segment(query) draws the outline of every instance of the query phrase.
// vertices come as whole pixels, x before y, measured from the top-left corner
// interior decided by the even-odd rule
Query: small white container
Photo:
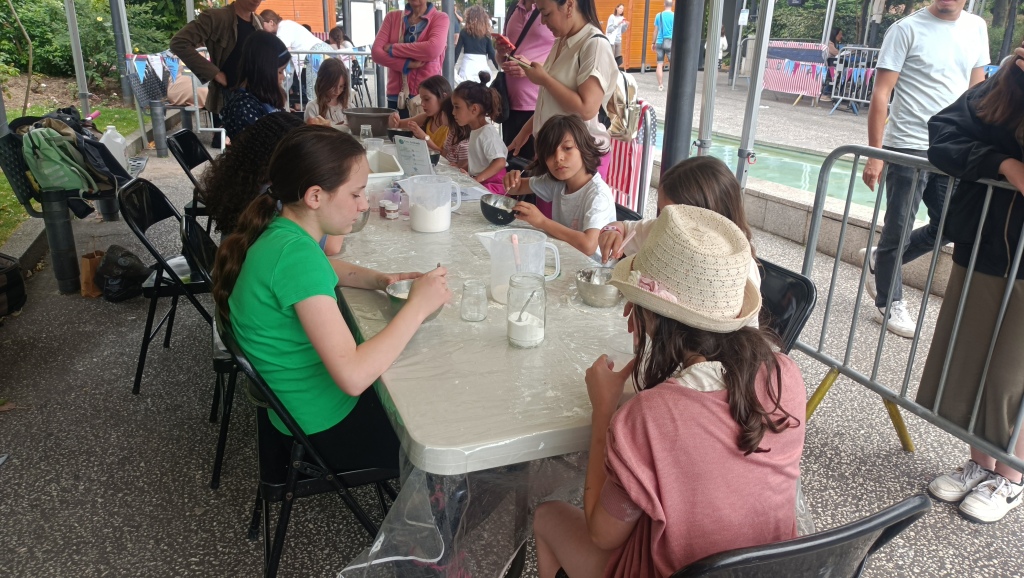
[[[128,159],[126,147],[127,143],[126,139],[119,133],[114,125],[108,125],[105,131],[99,140],[102,145],[103,143],[126,171],[128,170]]]
[[[381,191],[385,188],[390,185],[392,181],[403,176],[404,172],[396,157],[381,151],[367,151],[367,157],[370,169],[367,186],[367,191],[368,195],[372,193]]]

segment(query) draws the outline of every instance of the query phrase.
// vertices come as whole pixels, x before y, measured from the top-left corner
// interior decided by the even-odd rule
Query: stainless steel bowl
[[[367,125],[371,126],[373,137],[382,138],[388,135],[388,120],[395,111],[391,109],[372,107],[357,107],[345,110],[346,122],[351,129],[353,134],[359,135],[361,125]]]
[[[357,221],[356,220],[352,227],[351,233],[356,233],[360,231],[364,228],[368,221],[369,216],[371,211],[367,210],[368,211],[364,211]]]
[[[408,296],[414,280],[404,280],[388,285],[385,291],[387,295],[393,314],[397,315],[402,306],[408,301]],[[429,321],[435,319],[440,313],[444,306],[438,308],[435,312],[426,317],[425,321]]]
[[[577,272],[576,279],[576,285],[583,302],[589,306],[601,308],[613,307],[619,303],[621,294],[617,288],[609,284],[612,276],[612,269],[601,267],[588,267]]]

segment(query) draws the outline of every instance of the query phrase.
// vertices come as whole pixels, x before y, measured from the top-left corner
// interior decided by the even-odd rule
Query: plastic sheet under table
[[[376,387],[409,461],[401,493],[373,545],[339,576],[498,576],[529,532],[527,508],[555,492],[578,501],[585,462],[576,452],[585,452],[589,444],[591,410],[584,380],[585,370],[604,352],[614,356],[617,366],[629,358],[620,352],[631,343],[621,306],[601,310],[583,304],[574,286],[575,272],[594,263],[567,244],[553,240],[560,250],[562,273],[548,284],[545,341],[534,349],[515,349],[507,343],[505,306],[491,300],[486,321],[464,322],[459,315],[462,281],[472,278],[489,282],[490,260],[486,250],[473,233],[499,230],[482,218],[477,201],[469,201],[453,217],[450,231],[428,234],[412,232],[408,219],[386,221],[373,214],[363,231],[346,238],[341,259],[383,271],[427,271],[440,263],[446,267],[454,297],[436,319],[425,323]],[[376,335],[393,316],[384,292],[345,288],[341,290],[342,305],[359,340]],[[631,384],[625,385],[624,396],[632,392]]]

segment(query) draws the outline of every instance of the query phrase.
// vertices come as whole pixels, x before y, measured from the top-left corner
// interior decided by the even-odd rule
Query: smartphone
[[[508,55],[508,59],[513,61],[523,68],[528,68],[532,65],[526,63],[525,61],[513,55]]]
[[[515,50],[516,48],[514,44],[505,36],[499,33],[492,33],[492,37],[494,40],[503,44],[510,50]]]

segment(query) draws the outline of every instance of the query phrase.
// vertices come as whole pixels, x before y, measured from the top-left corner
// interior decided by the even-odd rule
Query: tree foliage
[[[62,0],[13,0],[15,8],[33,43],[35,72],[55,76],[72,76],[74,69],[67,21]],[[115,43],[108,0],[75,0],[75,7],[87,76],[91,83],[117,76]],[[166,50],[175,25],[166,15],[159,15],[154,12],[154,2],[133,2],[126,6],[133,52],[152,53]],[[11,14],[5,10],[0,13],[0,65],[10,66],[23,71],[27,69],[28,47]]]

